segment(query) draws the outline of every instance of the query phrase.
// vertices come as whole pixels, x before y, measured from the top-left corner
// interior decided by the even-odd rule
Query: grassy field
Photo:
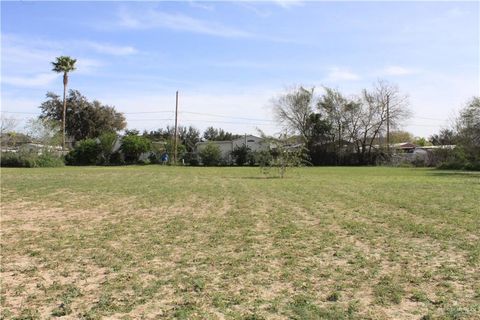
[[[264,179],[257,168],[181,168],[154,166],[126,167],[72,167],[49,169],[2,169],[1,204],[1,305],[3,318],[27,319],[56,317],[93,319],[105,317],[127,319],[151,318],[208,319],[480,319],[480,174],[419,169],[381,168],[302,168],[289,173],[285,179]]]

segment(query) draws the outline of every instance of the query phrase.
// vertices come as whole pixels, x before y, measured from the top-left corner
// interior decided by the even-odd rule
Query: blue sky
[[[413,116],[403,128],[417,135],[427,136],[438,131],[471,96],[480,95],[479,2],[312,2],[291,1],[183,2],[43,2],[14,1],[1,3],[1,92],[2,112],[19,112],[11,115],[21,120],[34,116],[47,91],[62,92],[61,76],[51,72],[50,62],[58,55],[69,55],[78,59],[78,69],[70,76],[70,88],[78,89],[90,99],[97,99],[126,113],[129,128],[152,130],[172,123],[176,90],[180,91],[180,123],[202,129],[211,125],[239,133],[255,133],[256,126],[271,134],[278,130],[271,118],[270,99],[293,85],[315,86],[320,94],[323,86],[335,87],[350,95],[370,87],[378,79],[384,79],[398,85],[401,91],[408,95]]]

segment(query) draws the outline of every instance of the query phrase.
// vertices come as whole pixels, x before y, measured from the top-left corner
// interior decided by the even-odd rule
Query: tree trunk
[[[62,128],[63,126],[62,135],[62,150],[65,151],[65,147],[66,141],[65,137],[66,121],[66,90],[68,82],[68,76],[66,72],[65,71],[63,78],[64,89],[63,96],[63,113]]]

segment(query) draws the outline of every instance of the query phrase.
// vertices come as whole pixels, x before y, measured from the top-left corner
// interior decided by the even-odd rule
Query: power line
[[[33,113],[35,112],[24,112],[12,111],[2,110],[1,113],[5,113],[20,114],[26,114],[39,115],[39,113],[37,112]]]
[[[183,113],[199,115],[204,115],[216,117],[227,118],[243,120],[261,121],[270,122],[274,122],[274,120],[268,119],[249,118],[241,117],[230,116],[214,114],[209,113],[205,113],[193,112],[184,111],[180,113]]]
[[[169,118],[149,118],[147,119],[128,119],[128,121],[170,121],[175,119]]]
[[[424,124],[407,124],[409,123],[403,125],[408,126],[412,126],[427,127],[442,127],[445,125],[437,124],[432,125]]]
[[[255,125],[262,126],[275,126],[272,124],[257,123],[247,122],[243,122],[225,121],[212,120],[196,119],[182,119],[185,121],[205,122],[208,123],[215,123],[234,124]]]
[[[161,111],[153,111],[137,112],[123,112],[123,114],[148,114],[165,113],[169,113],[173,114],[175,112],[171,111],[163,110]]]
[[[442,119],[434,118],[423,117],[413,116],[413,118],[424,119],[428,120],[441,121],[447,121],[446,119]]]

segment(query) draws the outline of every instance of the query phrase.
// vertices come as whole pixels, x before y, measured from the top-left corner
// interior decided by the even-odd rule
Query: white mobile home
[[[261,138],[256,136],[250,135],[246,135],[243,137],[239,138],[229,141],[210,141],[210,143],[216,144],[220,149],[223,158],[227,160],[231,160],[231,152],[236,148],[241,147],[245,145],[253,151],[260,151],[268,149],[268,144]],[[196,144],[195,148],[197,153],[205,148],[209,141],[201,142]]]

